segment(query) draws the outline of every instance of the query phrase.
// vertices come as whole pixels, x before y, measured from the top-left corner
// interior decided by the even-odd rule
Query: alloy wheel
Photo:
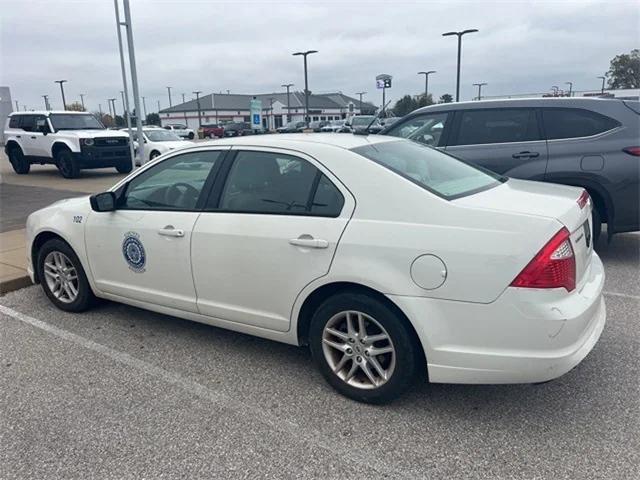
[[[78,296],[79,290],[79,283],[78,274],[73,264],[65,254],[54,250],[49,253],[45,258],[44,263],[44,275],[47,286],[55,298],[64,303],[71,303],[75,301]]]

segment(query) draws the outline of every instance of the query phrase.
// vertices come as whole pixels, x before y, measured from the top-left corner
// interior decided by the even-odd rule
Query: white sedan
[[[83,312],[98,297],[290,344],[308,345],[323,376],[336,390],[356,400],[378,403],[392,400],[424,373],[432,383],[540,383],[563,375],[581,362],[597,342],[607,319],[603,297],[604,269],[591,241],[591,202],[586,192],[578,188],[499,177],[418,143],[386,136],[304,134],[248,137],[208,142],[169,154],[141,168],[104,193],[58,202],[29,216],[27,227],[29,273],[56,306],[66,311]]]
[[[192,141],[195,137],[195,132],[193,129],[189,128],[185,125],[181,124],[169,124],[162,127],[165,129],[171,131],[177,135],[182,138],[186,138]]]
[[[145,162],[152,160],[161,155],[170,151],[186,147],[193,145],[193,142],[183,139],[172,132],[164,129],[153,127],[146,127],[142,129],[144,144],[142,156]],[[137,139],[136,129],[133,129],[133,136],[136,148],[140,148]],[[126,131],[129,129],[122,129]]]

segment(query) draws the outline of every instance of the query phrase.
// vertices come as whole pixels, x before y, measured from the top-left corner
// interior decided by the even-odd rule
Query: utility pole
[[[173,107],[172,106],[171,88],[173,87],[167,86],[168,95],[169,103],[169,108]]]
[[[604,94],[605,86],[606,73],[605,76],[600,76],[596,77],[602,80],[601,93],[602,94]]]
[[[425,76],[425,91],[424,96],[425,94],[425,101],[428,97],[428,85],[429,75],[437,72],[435,71],[420,71],[422,72],[418,72],[418,75],[424,74]]]
[[[87,111],[86,110],[84,102],[84,96],[87,94],[81,94],[79,95],[81,99],[81,104],[83,108],[83,110]]]
[[[103,116],[102,107],[100,103],[99,102],[99,106],[100,120],[102,121]]]
[[[362,91],[364,92],[356,92],[356,96],[357,94],[359,97],[359,111],[360,115],[362,115],[363,105],[363,95],[364,95],[368,92]]]
[[[109,99],[107,99],[108,106],[109,112],[110,117],[113,119],[114,117],[112,112],[111,103]]]
[[[566,82],[564,83],[569,85],[569,89],[568,96],[571,97],[572,97],[572,92],[573,82]]]
[[[44,99],[45,106],[45,110],[49,111],[50,109],[48,99],[48,95],[42,95],[42,96]]]
[[[474,83],[473,85],[478,87],[478,95],[477,99],[478,101],[481,100],[481,92],[482,86],[486,86],[488,84],[486,83]]]
[[[474,33],[480,31],[477,29],[468,29],[463,31],[457,32],[452,31],[452,32],[443,33],[442,36],[451,36],[456,35],[458,39],[457,60],[457,69],[456,92],[456,102],[459,102],[460,83],[461,61],[461,54],[462,36],[469,33]]]
[[[108,100],[110,101],[112,106],[113,112],[114,123],[115,123],[115,119],[117,115],[116,104],[116,98],[112,98]]]
[[[19,111],[19,107],[17,99],[16,101],[15,99],[16,111]]]
[[[315,50],[309,50],[304,52],[298,52],[291,54],[294,56],[303,56],[304,60],[304,66],[305,94],[305,125],[308,129],[309,125],[309,99],[308,78],[307,60],[307,56],[314,53],[319,53]]]
[[[202,124],[201,121],[201,112],[200,103],[199,94],[203,92],[200,91],[196,91],[192,92],[196,95],[198,114],[198,122],[200,128]]]
[[[182,102],[183,104],[186,103],[185,97],[185,93],[180,94],[182,95]]]
[[[60,87],[63,105],[63,110],[65,110],[67,109],[66,104],[63,85],[68,80],[57,80],[53,82],[55,83],[59,83]]]
[[[119,50],[123,88],[121,92],[124,112],[127,125],[127,131],[130,137],[133,138],[132,133],[130,116],[127,115],[128,105],[128,90],[125,64],[121,31],[121,27],[123,24],[120,20],[120,16],[118,0],[114,0],[115,15],[116,21],[117,35]],[[129,141],[131,160],[132,158],[133,169],[135,169],[135,152],[134,141]],[[127,96],[125,103],[125,93]]]
[[[160,100],[157,100],[158,114],[158,116],[161,109],[161,105]]]
[[[287,96],[287,118],[286,116],[287,122],[288,124],[291,120],[290,119],[290,87],[294,86],[294,84],[293,83],[289,83],[287,84],[283,84],[280,86],[286,88]]]

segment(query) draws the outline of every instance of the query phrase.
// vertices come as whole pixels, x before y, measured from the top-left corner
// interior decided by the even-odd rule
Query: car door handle
[[[158,234],[163,236],[174,237],[184,237],[185,233],[184,230],[180,229],[175,229],[172,225],[168,225],[158,231]]]
[[[523,151],[523,152],[515,153],[511,156],[515,159],[522,158],[534,158],[539,157],[539,153],[535,152]]]
[[[29,137],[32,139],[36,139],[38,137],[34,136]]]
[[[309,235],[302,235],[299,237],[294,239],[290,239],[289,242],[291,245],[309,248],[314,248],[321,249],[328,248],[329,242],[325,240],[321,239],[316,239]]]

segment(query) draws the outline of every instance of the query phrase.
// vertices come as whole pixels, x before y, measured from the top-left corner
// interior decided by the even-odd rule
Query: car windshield
[[[182,139],[177,135],[171,131],[159,129],[154,129],[152,130],[145,130],[144,133],[149,140],[153,142],[176,141],[181,141]]]
[[[105,129],[104,125],[91,114],[51,114],[49,118],[55,130],[72,130]]]
[[[402,140],[372,144],[354,148],[352,151],[382,165],[418,185],[446,199],[450,200],[482,191],[493,187],[505,181],[506,178],[464,162],[430,147],[414,142]]]
[[[375,117],[371,116],[357,116],[352,118],[351,125],[354,126],[360,127],[365,127],[369,125]],[[377,122],[377,118],[376,121],[371,125],[375,125]]]

